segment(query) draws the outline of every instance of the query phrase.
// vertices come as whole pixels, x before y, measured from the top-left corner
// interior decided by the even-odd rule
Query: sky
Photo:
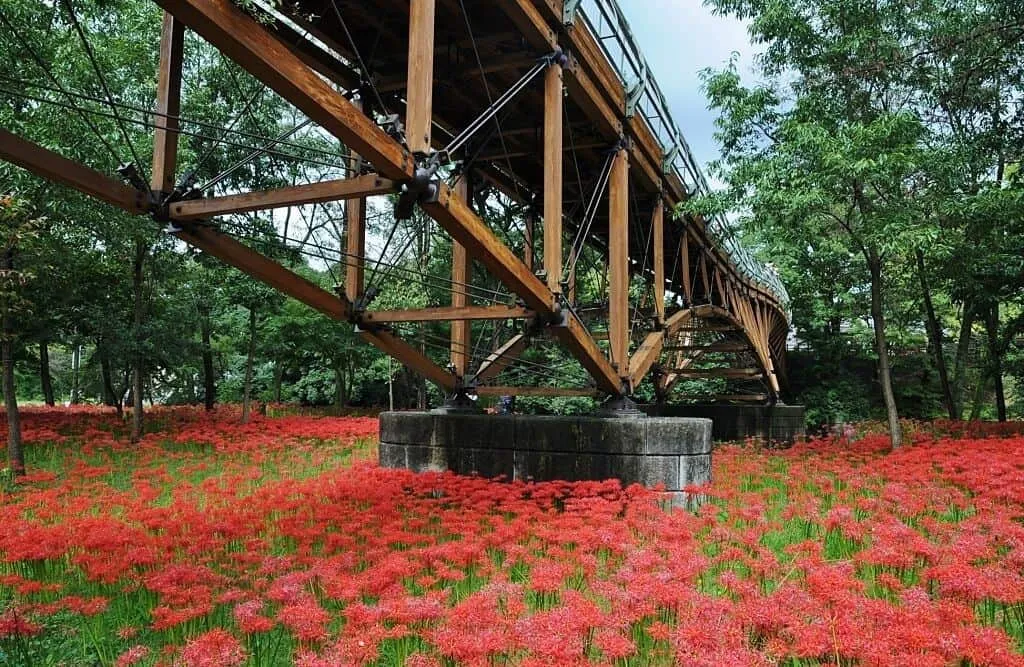
[[[757,50],[749,42],[745,25],[736,19],[716,16],[698,0],[618,0],[645,57],[670,107],[670,111],[697,159],[707,172],[707,164],[717,156],[718,149],[713,137],[715,113],[707,109],[707,101],[700,88],[699,72],[706,67],[722,68],[733,52],[739,52],[741,73],[746,74]]]

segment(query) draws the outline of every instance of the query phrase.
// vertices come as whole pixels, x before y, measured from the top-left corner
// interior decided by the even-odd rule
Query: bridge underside
[[[721,399],[773,402],[784,379],[787,316],[778,290],[752,274],[700,216],[674,216],[675,206],[707,186],[679,138],[666,142],[664,128],[675,128],[647,79],[626,82],[604,30],[623,34],[605,0],[585,16],[555,0],[343,0],[302,0],[276,9],[256,1],[247,14],[229,0],[155,0],[164,10],[152,183],[125,184],[0,129],[0,157],[128,211],[156,219],[180,239],[335,319],[353,322],[363,338],[449,393],[631,396],[646,378],[662,400],[692,379],[717,379]],[[198,192],[183,187],[176,160],[184,30],[194,31],[269,87],[347,148],[350,168],[344,177],[258,193]],[[367,200],[389,194],[396,221],[422,210],[452,237],[450,302],[421,310],[374,310],[374,293],[367,288]],[[217,221],[245,212],[346,200],[346,228],[339,252],[346,277],[336,292],[327,291],[229,235]],[[569,353],[590,379],[575,385],[531,381],[529,373],[516,373],[531,347],[555,344]],[[406,335],[411,325],[450,321],[446,359]],[[479,213],[498,200],[505,210],[515,210],[514,235],[500,234]],[[473,287],[474,261],[509,292],[484,298]],[[507,335],[482,349],[474,325],[501,322]]]

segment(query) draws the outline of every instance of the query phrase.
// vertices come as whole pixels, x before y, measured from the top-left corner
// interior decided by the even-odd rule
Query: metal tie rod
[[[564,66],[568,61],[567,57],[561,50],[557,50],[542,58],[520,79],[499,98],[492,103],[479,117],[472,122],[449,143],[440,153],[439,157],[443,163],[449,161],[451,154],[458,150],[475,134],[499,112],[545,69],[556,62]]]

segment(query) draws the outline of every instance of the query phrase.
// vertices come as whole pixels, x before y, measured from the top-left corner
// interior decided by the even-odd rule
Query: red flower
[[[180,663],[183,667],[237,667],[243,664],[247,658],[246,652],[238,640],[223,629],[213,629],[189,641],[181,652]]]

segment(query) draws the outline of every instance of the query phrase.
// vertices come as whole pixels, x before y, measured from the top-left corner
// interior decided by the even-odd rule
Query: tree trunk
[[[969,420],[974,421],[980,419],[981,410],[987,390],[988,382],[990,378],[988,372],[984,371],[979,376],[978,382],[975,391],[971,410],[969,414]]]
[[[897,450],[902,444],[902,435],[897,408],[892,386],[891,371],[885,327],[881,262],[876,250],[872,248],[869,252],[868,262],[871,279],[871,311],[874,329],[876,350],[878,357],[878,370],[887,416],[892,448]]]
[[[133,265],[133,292],[134,306],[133,319],[134,329],[133,334],[134,340],[132,386],[132,398],[133,408],[131,438],[132,444],[140,441],[143,433],[144,407],[143,409],[144,388],[143,355],[141,350],[142,340],[141,332],[144,314],[143,291],[143,270],[147,247],[143,241],[136,241],[135,254]]]
[[[44,340],[39,343],[40,369],[40,376],[41,386],[45,404],[51,407],[55,405],[55,400],[50,369],[50,363],[48,347],[48,342]]]
[[[971,335],[975,316],[974,306],[965,302],[957,346],[957,352],[954,366],[953,387],[955,407],[955,419],[962,419],[964,408],[964,387],[968,359],[970,352]]]
[[[338,363],[335,367],[336,393],[335,398],[335,406],[340,411],[344,407],[346,399],[345,394],[345,375],[342,364]]]
[[[117,407],[119,402],[115,391],[113,385],[111,364],[106,351],[102,340],[96,341],[97,356],[99,357],[101,372],[101,380],[104,404],[111,407]]]
[[[281,402],[283,376],[284,372],[284,367],[280,359],[276,360],[275,359],[273,381],[273,400],[276,404]]]
[[[249,321],[249,344],[245,371],[243,404],[241,422],[248,423],[250,416],[250,406],[252,389],[253,369],[255,352],[256,330],[256,309],[251,307]]]
[[[995,394],[995,399],[998,421],[1003,422],[1007,421],[1007,412],[1003,376],[1002,360],[1003,352],[999,343],[999,303],[994,303],[987,311],[985,320],[988,344],[989,359]]]
[[[8,429],[8,453],[9,465],[14,475],[25,475],[25,466],[20,419],[16,396],[14,361],[13,357],[14,329],[9,304],[5,302],[2,317],[2,339],[0,339],[0,358],[2,358],[2,388],[4,396]],[[13,271],[14,249],[9,247],[3,254],[0,268],[6,273]]]
[[[924,254],[920,249],[916,249],[915,253],[925,309],[927,327],[932,346],[943,395],[943,399],[947,413],[950,419],[956,419],[956,408],[951,389],[946,361],[943,348],[943,332],[936,316],[926,272]]]
[[[215,405],[216,395],[216,384],[214,372],[213,354],[211,344],[212,326],[208,309],[202,308],[200,312],[203,375],[204,383],[204,406],[206,411],[212,411]]]
[[[73,345],[72,354],[72,381],[69,401],[72,406],[78,404],[80,398],[79,393],[80,370],[81,358],[80,346],[77,342]]]
[[[3,380],[3,389],[8,427],[8,453],[9,465],[14,475],[25,475],[25,468],[19,412],[16,398],[12,333],[5,317],[3,339],[0,343],[2,350]]]

